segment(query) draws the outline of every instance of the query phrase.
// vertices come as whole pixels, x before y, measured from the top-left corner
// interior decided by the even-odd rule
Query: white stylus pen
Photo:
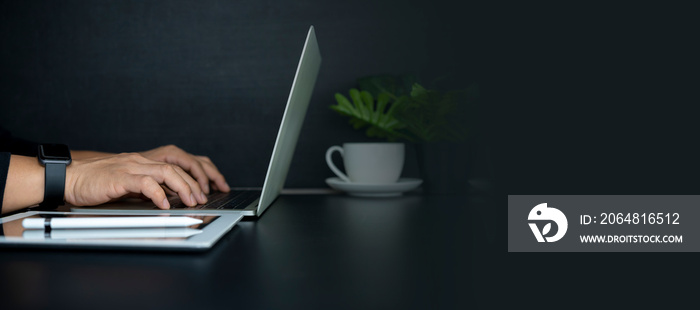
[[[75,218],[28,218],[23,220],[22,224],[25,229],[72,229],[95,228],[132,228],[155,227],[185,227],[202,223],[202,220],[184,216],[178,217],[95,217],[91,218],[87,217]]]
[[[46,232],[43,230],[24,230],[22,237],[26,239],[118,239],[151,238],[187,238],[202,233],[202,230],[187,228],[127,228],[125,229],[113,228],[111,229],[57,229]]]

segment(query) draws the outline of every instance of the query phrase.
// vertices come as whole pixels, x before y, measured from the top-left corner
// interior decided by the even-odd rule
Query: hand
[[[210,193],[210,182],[212,189],[227,192],[231,189],[226,182],[224,177],[210,159],[205,156],[198,156],[190,154],[174,145],[167,145],[148,151],[139,153],[149,159],[177,165],[192,175],[197,181],[205,195]]]
[[[76,206],[87,206],[101,204],[133,194],[141,194],[152,200],[156,206],[162,209],[170,208],[163,185],[177,194],[186,205],[191,206],[206,203],[207,200],[197,182],[179,166],[172,164],[155,161],[147,158],[137,153],[129,153],[85,160],[74,160],[72,164],[67,167],[65,197],[67,202]]]
[[[197,179],[199,185],[205,194],[210,194],[210,182],[212,189],[227,192],[231,189],[223,176],[209,158],[205,156],[197,156],[188,153],[174,145],[163,146],[149,151],[140,152],[141,155],[149,159],[174,164],[179,166],[190,173],[193,177]],[[91,151],[74,151],[72,153],[73,160],[91,159],[104,158],[115,154]]]

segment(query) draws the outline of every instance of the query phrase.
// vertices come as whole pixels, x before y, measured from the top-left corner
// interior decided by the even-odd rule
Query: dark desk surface
[[[474,230],[483,228],[474,215],[484,203],[464,196],[409,196],[385,199],[367,199],[336,195],[306,195],[302,196],[281,196],[259,220],[242,222],[220,240],[214,248],[204,253],[180,253],[93,251],[59,251],[0,248],[0,295],[3,309],[41,308],[69,305],[71,309],[104,308],[125,308],[136,305],[140,308],[173,309],[201,309],[219,306],[230,308],[385,308],[459,308],[472,303],[479,262],[472,255],[485,240],[473,240]]]

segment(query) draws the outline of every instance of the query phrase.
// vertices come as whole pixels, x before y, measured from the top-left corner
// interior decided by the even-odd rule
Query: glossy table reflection
[[[276,308],[457,308],[470,304],[475,286],[473,272],[479,273],[474,254],[485,240],[473,240],[474,230],[484,230],[478,219],[479,209],[488,207],[486,202],[466,196],[411,196],[383,199],[358,198],[341,195],[288,195],[280,197],[259,220],[242,222],[230,232],[210,251],[203,253],[118,252],[114,251],[59,251],[0,248],[0,271],[2,307],[8,309],[41,308],[69,306],[73,309],[103,308],[118,309],[137,305],[141,308],[202,309],[209,307]]]

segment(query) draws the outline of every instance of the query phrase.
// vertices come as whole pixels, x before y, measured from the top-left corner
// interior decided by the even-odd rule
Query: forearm
[[[44,195],[45,168],[39,163],[36,157],[31,157],[16,155],[12,155],[10,162],[4,194],[0,211],[3,214],[39,204],[43,201]],[[76,160],[109,156],[114,154],[94,151],[71,151],[71,157]]]
[[[10,161],[1,212],[5,213],[42,203],[44,196],[44,168],[38,161],[36,157],[31,157],[16,155],[12,155]]]

